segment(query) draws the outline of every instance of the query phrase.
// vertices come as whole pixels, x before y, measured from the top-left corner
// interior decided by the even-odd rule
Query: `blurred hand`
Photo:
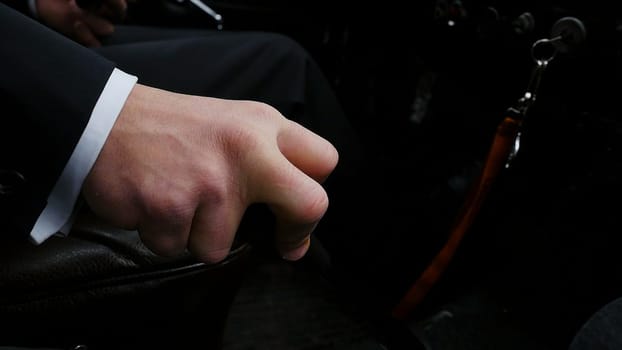
[[[126,13],[127,5],[127,0],[104,0],[101,6],[97,8],[86,10],[81,8],[77,5],[75,0],[36,0],[37,13],[40,20],[49,27],[86,46],[93,47],[101,46],[100,38],[111,34],[114,30],[114,23],[124,18]]]
[[[337,151],[329,142],[283,116],[270,106],[259,102],[226,100],[178,94],[137,84],[132,91],[83,187],[83,194],[94,212],[122,228],[138,230],[144,243],[157,254],[169,256],[183,252],[186,248],[199,259],[206,262],[222,261],[228,254],[241,219],[247,207],[253,203],[267,203],[277,217],[277,247],[284,258],[296,261],[307,252],[311,233],[328,208],[328,196],[320,184],[332,172],[338,161]]]

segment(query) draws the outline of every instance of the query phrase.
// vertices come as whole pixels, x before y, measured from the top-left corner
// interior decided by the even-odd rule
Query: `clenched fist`
[[[83,187],[84,197],[95,212],[115,225],[129,229],[137,229],[145,245],[160,255],[174,255],[187,249],[199,259],[206,262],[218,262],[225,258],[229,252],[238,226],[247,207],[254,203],[266,203],[275,214],[277,221],[277,247],[285,259],[294,260],[301,258],[308,249],[310,234],[328,208],[328,197],[321,184],[338,164],[338,152],[329,142],[296,123],[287,119],[272,107],[259,102],[229,100],[178,94],[137,84],[132,91]]]

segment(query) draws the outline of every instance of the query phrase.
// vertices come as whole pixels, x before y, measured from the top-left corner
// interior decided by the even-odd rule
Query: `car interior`
[[[408,221],[412,225],[399,231],[399,237],[383,236],[383,265],[362,284],[344,283],[348,276],[323,274],[321,244],[298,263],[284,262],[256,241],[257,231],[269,230],[269,220],[260,216],[242,223],[230,256],[219,264],[199,263],[190,256],[158,257],[142,245],[137,232],[114,229],[85,210],[68,237],[53,237],[42,246],[34,246],[10,232],[1,234],[0,252],[0,348],[98,349],[428,349],[568,349],[577,332],[599,308],[622,295],[620,208],[622,168],[622,118],[619,111],[622,52],[622,14],[619,4],[601,1],[549,0],[544,1],[442,0],[359,3],[344,1],[296,2],[277,0],[138,0],[130,3],[124,25],[219,31],[258,30],[281,33],[295,39],[314,58],[331,83],[348,119],[369,151],[381,154],[394,173],[395,186],[413,188],[413,192],[396,194],[392,200],[404,202],[411,210],[386,221],[387,231]],[[11,174],[0,173],[0,191],[10,195]]]

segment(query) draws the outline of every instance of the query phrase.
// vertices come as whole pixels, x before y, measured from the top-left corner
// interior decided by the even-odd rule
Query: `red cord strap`
[[[457,216],[446,243],[392,311],[393,318],[404,320],[424,298],[432,287],[438,281],[453,257],[462,239],[479,212],[483,202],[490,189],[493,182],[500,172],[505,166],[512,151],[521,126],[521,120],[507,116],[499,125],[482,171],[462,206]]]

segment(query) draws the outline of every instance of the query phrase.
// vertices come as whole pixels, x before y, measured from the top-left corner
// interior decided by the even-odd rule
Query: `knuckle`
[[[218,207],[223,205],[228,201],[229,188],[227,176],[222,175],[220,176],[216,175],[212,172],[213,173],[208,173],[200,180],[199,187],[200,185],[199,191],[201,194],[201,200],[204,201],[209,202],[211,206]]]
[[[270,105],[266,103],[258,101],[246,101],[249,103],[247,104],[256,114],[265,115],[269,115],[276,112],[276,109],[275,109]]]
[[[319,221],[324,215],[328,209],[329,204],[329,200],[328,196],[322,187],[318,185],[314,190],[309,192],[309,195],[303,207],[302,215],[300,219],[308,223],[313,223]]]
[[[200,179],[198,192],[201,194],[201,200],[206,201],[217,206],[228,204],[242,203],[246,203],[252,195],[253,189],[249,184],[261,177],[257,175],[261,168],[260,159],[255,152],[260,146],[261,141],[249,133],[245,132],[236,135],[237,141],[234,139],[229,139],[228,144],[225,149],[225,156],[229,161],[225,163],[214,162],[217,163],[207,167],[202,172],[203,176]]]
[[[158,194],[151,196],[143,196],[142,202],[143,204],[143,212],[146,218],[155,218],[159,220],[183,222],[191,219],[195,208],[193,198],[185,191],[181,191],[173,190],[171,191],[157,191]]]
[[[282,120],[286,120],[282,115],[277,109],[270,105],[266,103],[255,101],[247,101],[247,108],[249,109],[249,113],[256,118],[260,118],[264,120],[276,120],[274,119]]]

